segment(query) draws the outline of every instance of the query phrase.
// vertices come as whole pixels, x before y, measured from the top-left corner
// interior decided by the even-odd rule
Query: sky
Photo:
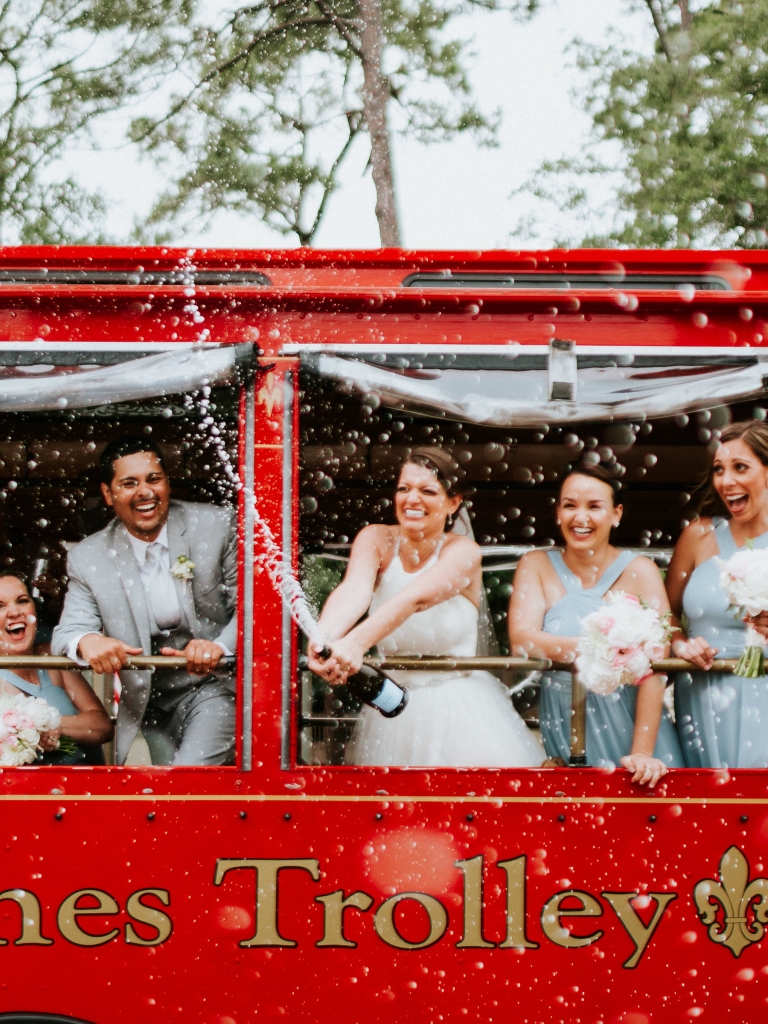
[[[569,44],[577,37],[589,42],[603,43],[612,29],[621,32],[635,47],[649,49],[654,42],[647,14],[628,12],[625,0],[542,0],[542,10],[525,25],[501,13],[477,13],[453,24],[472,41],[471,77],[478,105],[485,111],[502,110],[497,149],[480,148],[469,136],[430,146],[397,137],[394,143],[395,176],[403,244],[408,248],[479,249],[549,246],[556,239],[584,231],[572,214],[539,208],[530,196],[511,194],[529,179],[543,160],[581,152],[588,143],[589,119],[572,92],[585,82]],[[102,188],[111,203],[110,226],[114,235],[127,237],[136,214],[149,209],[153,197],[163,185],[163,171],[147,159],[136,159],[126,147],[115,144],[97,152],[83,148],[69,154],[70,169],[84,182]],[[339,188],[333,195],[314,245],[326,248],[371,248],[379,246],[373,183],[367,165],[369,147],[362,137],[355,145],[342,170]],[[268,228],[258,217],[224,212],[207,229],[195,228],[180,232],[173,242],[189,246],[287,247],[298,243]],[[514,236],[517,223],[532,213],[540,223],[531,234]],[[610,188],[598,195],[598,205],[610,210]],[[111,134],[117,143],[123,125],[116,123]]]

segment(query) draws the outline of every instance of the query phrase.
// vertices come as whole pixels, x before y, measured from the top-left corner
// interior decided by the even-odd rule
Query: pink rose
[[[615,625],[615,620],[609,615],[603,615],[598,622],[598,628],[603,634],[608,635]]]
[[[649,642],[643,645],[643,650],[650,661],[658,661],[663,659],[665,651],[664,645],[654,642]]]
[[[631,661],[638,651],[638,648],[620,648],[615,653],[613,661],[613,667],[617,668],[626,666]]]
[[[35,726],[34,722],[30,716],[24,713],[19,716],[18,723],[20,724],[18,725],[19,729],[30,729],[35,730]]]
[[[640,600],[637,596],[633,594],[625,593],[624,596],[624,600],[629,603],[632,603],[637,605],[641,604]]]
[[[12,708],[8,708],[3,714],[3,721],[8,729],[14,731],[18,729],[19,725],[19,716],[16,710]]]

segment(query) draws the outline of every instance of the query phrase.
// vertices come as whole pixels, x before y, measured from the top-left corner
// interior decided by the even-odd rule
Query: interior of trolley
[[[175,499],[233,506],[238,497],[219,452],[226,451],[232,467],[237,465],[239,430],[239,389],[228,384],[201,385],[185,392],[129,400],[130,386],[113,402],[108,384],[104,384],[104,401],[81,406],[73,389],[76,378],[147,357],[145,351],[111,351],[107,344],[99,351],[19,352],[15,350],[0,352],[0,388],[18,407],[28,403],[34,411],[0,411],[0,571],[19,572],[27,581],[43,575],[48,585],[32,593],[38,604],[38,642],[47,642],[61,611],[66,583],[66,553],[81,540],[106,526],[110,517],[101,495],[98,462],[103,448],[114,438],[127,434],[151,437],[162,451]],[[110,714],[116,715],[119,687],[113,677],[85,673]],[[60,408],[36,409],[48,383],[60,379]],[[148,764],[148,751],[139,738],[127,764]],[[105,750],[107,765],[115,761],[111,743]],[[139,380],[143,374],[134,363]]]
[[[325,363],[313,353],[305,354],[299,383],[300,483],[300,550],[302,582],[317,611],[343,576],[351,542],[367,523],[394,523],[392,502],[397,468],[404,454],[414,446],[438,445],[448,449],[466,473],[467,502],[475,536],[483,552],[483,578],[499,653],[508,655],[507,607],[519,558],[532,547],[553,548],[560,543],[553,510],[564,472],[585,457],[612,469],[620,483],[624,514],[614,543],[650,555],[664,571],[680,532],[694,517],[718,435],[729,422],[766,416],[761,364],[755,353],[671,350],[648,351],[640,358],[619,347],[596,355],[580,355],[571,372],[577,393],[567,392],[575,401],[553,402],[551,353],[452,356],[436,352],[346,353]],[[349,695],[304,671],[298,694],[298,764],[342,765],[360,707]],[[511,420],[503,425],[477,421],[489,412],[461,417],[455,397],[469,393],[532,396],[533,410],[522,402],[491,414]],[[622,378],[622,405],[604,406],[593,419],[584,418],[589,382],[581,378],[595,366],[608,377]],[[512,700],[531,728],[538,726],[537,674],[501,671],[498,676],[510,689]],[[440,395],[447,358],[455,379]],[[658,384],[666,391],[661,403],[650,390]],[[634,415],[627,416],[627,403],[636,401]],[[509,384],[491,377],[506,372]],[[542,386],[551,393],[535,397]],[[667,405],[667,415],[653,414]]]

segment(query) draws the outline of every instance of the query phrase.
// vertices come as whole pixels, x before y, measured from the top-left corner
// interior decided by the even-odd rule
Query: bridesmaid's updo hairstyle
[[[754,455],[764,466],[768,467],[768,423],[759,419],[732,423],[722,431],[719,440],[719,445],[732,441],[741,440],[748,446]],[[710,469],[703,487],[703,494],[697,511],[700,516],[723,516],[730,519],[730,513],[720,498],[713,484],[714,464]]]
[[[396,479],[398,480],[403,469],[408,464],[418,465],[432,472],[448,497],[461,497],[463,501],[467,488],[461,483],[460,475],[463,475],[459,465],[453,457],[443,449],[436,446],[421,446],[406,451],[398,466]],[[450,531],[461,507],[460,505],[456,513],[448,518],[446,527]]]
[[[574,476],[582,476],[597,480],[605,484],[610,488],[614,507],[620,490],[620,484],[608,469],[598,464],[584,462],[576,465],[567,472],[561,483],[558,496],[558,505],[561,499],[563,488],[568,480]]]

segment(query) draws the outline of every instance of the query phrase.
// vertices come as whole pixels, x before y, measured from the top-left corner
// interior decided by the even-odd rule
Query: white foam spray
[[[204,414],[201,422],[207,429],[207,437],[215,451],[229,483],[240,493],[253,513],[255,530],[260,536],[263,547],[254,563],[265,570],[274,588],[282,597],[294,621],[311,642],[323,646],[326,641],[310,609],[309,603],[292,565],[285,560],[282,551],[269,526],[260,515],[254,490],[245,485],[236,468],[232,466],[230,456],[225,447],[224,440],[215,424],[214,417],[208,412],[210,388],[203,388],[203,398],[197,403]]]

